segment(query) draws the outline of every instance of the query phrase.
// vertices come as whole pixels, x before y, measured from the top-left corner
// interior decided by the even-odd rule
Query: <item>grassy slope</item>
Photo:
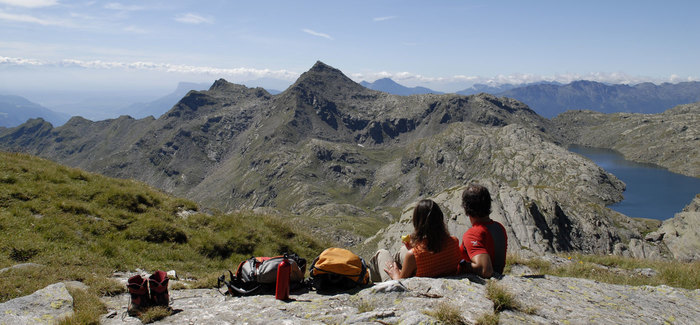
[[[97,295],[124,290],[107,279],[114,271],[174,269],[183,277],[199,279],[198,286],[209,286],[223,270],[234,268],[239,262],[252,255],[275,255],[285,251],[292,251],[310,260],[324,248],[322,244],[276,217],[247,214],[213,215],[198,213],[185,218],[176,216],[177,211],[198,209],[193,202],[172,197],[139,182],[109,178],[56,164],[49,161],[22,154],[0,153],[0,264],[0,268],[28,262],[40,264],[44,267],[6,271],[0,278],[0,302],[28,294],[49,284],[67,280],[80,280],[90,285]]]

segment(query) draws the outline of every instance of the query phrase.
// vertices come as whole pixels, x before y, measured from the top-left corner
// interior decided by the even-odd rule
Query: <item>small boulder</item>
[[[0,324],[55,324],[61,319],[73,315],[73,298],[69,293],[64,283],[56,283],[37,291],[30,295],[13,299],[0,304]]]

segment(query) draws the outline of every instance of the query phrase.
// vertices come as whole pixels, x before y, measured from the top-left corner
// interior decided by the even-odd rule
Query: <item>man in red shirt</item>
[[[495,273],[502,274],[505,264],[507,245],[507,234],[502,224],[491,219],[489,216],[491,212],[491,197],[488,189],[480,185],[471,184],[464,191],[462,197],[462,206],[470,220],[472,227],[464,233],[462,241],[461,249],[466,258],[466,271],[480,276],[485,278],[489,278]]]

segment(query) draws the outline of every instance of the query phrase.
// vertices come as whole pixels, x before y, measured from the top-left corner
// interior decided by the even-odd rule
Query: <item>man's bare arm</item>
[[[493,273],[493,267],[490,258],[489,254],[478,254],[471,258],[472,262],[471,263],[471,273],[474,273],[484,278],[490,278]]]

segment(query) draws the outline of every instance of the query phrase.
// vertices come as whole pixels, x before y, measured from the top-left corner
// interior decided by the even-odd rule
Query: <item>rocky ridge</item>
[[[700,103],[694,103],[675,107],[659,114],[638,114],[622,113],[606,114],[590,111],[569,111],[551,119],[554,125],[553,132],[558,135],[563,143],[611,149],[618,151],[628,160],[644,163],[649,163],[665,167],[674,172],[694,177],[700,177]]]

